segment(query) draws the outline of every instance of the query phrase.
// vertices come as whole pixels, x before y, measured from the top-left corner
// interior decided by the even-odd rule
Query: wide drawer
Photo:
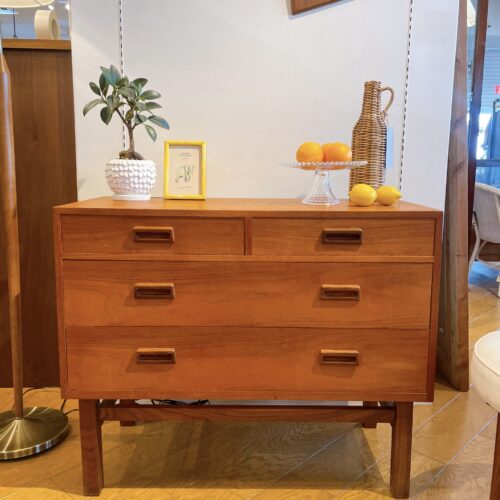
[[[255,218],[252,222],[252,253],[256,255],[316,255],[349,256],[353,255],[366,256],[433,256],[434,250],[435,218],[396,218],[360,218],[309,219]]]
[[[63,264],[64,308],[65,325],[70,326],[275,326],[358,328],[402,328],[427,329],[429,325],[432,271],[432,264],[392,263],[288,263],[220,262],[78,261],[67,260]]]
[[[244,223],[242,218],[150,217],[61,215],[62,249],[64,253],[80,254],[84,253],[111,254],[168,254],[239,255],[244,254]]]
[[[425,399],[427,376],[429,338],[427,331],[341,330],[330,329],[186,328],[70,328],[66,330],[68,374],[67,397],[158,397],[186,399],[192,398],[273,399],[354,399],[358,400],[403,399],[405,394],[417,400]]]

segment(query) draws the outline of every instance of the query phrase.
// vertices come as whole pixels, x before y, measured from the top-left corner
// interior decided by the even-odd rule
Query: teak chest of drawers
[[[113,202],[109,197],[54,208],[62,397],[79,399],[85,494],[98,495],[103,485],[101,431],[102,421],[205,420],[356,421],[370,427],[381,421],[393,425],[391,487],[394,497],[408,497],[413,402],[433,400],[441,234],[441,212],[402,202],[394,207],[351,207],[346,201],[335,207],[308,207],[294,200],[211,199],[204,202],[152,200],[148,202]],[[171,406],[137,405],[135,399],[207,399],[224,402],[207,406]],[[308,405],[231,405],[230,400],[309,401]],[[334,405],[335,401],[362,401],[363,405]]]

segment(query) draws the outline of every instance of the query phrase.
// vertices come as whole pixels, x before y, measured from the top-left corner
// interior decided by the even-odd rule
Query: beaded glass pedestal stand
[[[298,168],[304,170],[313,170],[315,173],[313,185],[308,195],[302,201],[301,203],[319,205],[333,205],[341,203],[335,196],[331,187],[329,176],[329,171],[349,169],[366,166],[367,161],[352,161],[350,162],[298,162],[286,163],[285,165],[292,168]]]

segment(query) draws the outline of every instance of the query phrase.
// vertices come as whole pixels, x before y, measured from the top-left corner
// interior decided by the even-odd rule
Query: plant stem
[[[127,128],[129,137],[129,151],[131,154],[135,153],[135,146],[133,132],[133,128],[131,124],[126,122],[125,124]]]

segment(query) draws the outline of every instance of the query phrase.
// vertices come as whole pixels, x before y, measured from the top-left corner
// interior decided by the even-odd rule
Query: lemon
[[[377,197],[377,202],[383,205],[388,205],[386,206],[392,205],[401,198],[401,194],[399,190],[393,186],[382,186],[376,191]]]
[[[351,201],[355,204],[361,206],[367,207],[372,205],[375,201],[377,197],[376,191],[370,186],[366,184],[356,184],[352,189],[349,194]]]

